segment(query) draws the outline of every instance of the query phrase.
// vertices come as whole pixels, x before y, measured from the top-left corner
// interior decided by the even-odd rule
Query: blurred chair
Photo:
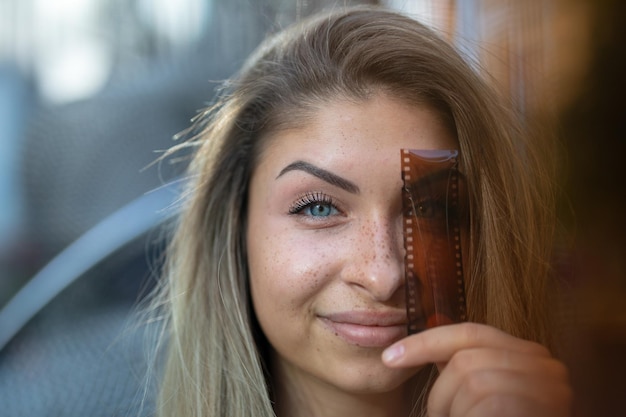
[[[0,414],[8,416],[92,416],[147,416],[153,413],[153,392],[145,374],[152,365],[145,338],[149,329],[133,315],[142,298],[150,289],[159,270],[162,249],[166,241],[166,224],[176,216],[175,203],[179,197],[179,184],[173,183],[140,197],[113,214],[83,235],[42,269],[0,312]]]

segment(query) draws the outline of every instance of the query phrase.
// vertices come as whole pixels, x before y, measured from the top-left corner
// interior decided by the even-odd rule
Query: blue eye
[[[329,203],[314,203],[316,204],[311,204],[305,207],[302,211],[309,215],[316,217],[326,217],[335,214],[339,211]]]
[[[289,210],[289,214],[297,214],[307,216],[320,218],[332,216],[340,214],[340,210],[335,205],[330,197],[322,193],[308,193],[299,198],[292,206]]]

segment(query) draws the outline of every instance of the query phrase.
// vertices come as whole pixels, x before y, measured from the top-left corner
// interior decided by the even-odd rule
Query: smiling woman
[[[189,168],[190,184],[185,205],[169,251],[166,279],[154,303],[165,308],[168,353],[158,410],[162,416],[419,416],[568,416],[571,394],[564,366],[547,351],[551,344],[545,304],[549,282],[549,261],[553,225],[551,188],[539,148],[530,142],[497,97],[446,42],[415,20],[381,9],[358,8],[341,10],[310,18],[268,39],[226,87],[218,103],[199,118],[195,137],[181,147],[195,147],[195,156]],[[403,236],[401,149],[457,151],[467,194],[468,228],[463,234],[468,323],[440,326],[408,336]]]
[[[389,392],[382,401],[401,406],[403,401],[390,401],[393,392],[401,399],[403,395],[403,383],[414,373],[405,369],[389,368],[379,359],[383,349],[406,335],[407,321],[404,305],[401,188],[399,148],[438,149],[456,147],[455,142],[434,113],[423,107],[406,104],[374,89],[368,98],[356,103],[339,98],[326,101],[323,107],[312,111],[312,115],[302,127],[273,133],[267,137],[262,157],[252,176],[249,193],[247,247],[250,286],[254,311],[264,335],[272,346],[271,373],[280,384],[277,388],[277,400],[287,415],[296,415],[300,405],[294,402],[293,390],[314,395],[320,385],[362,395]],[[345,409],[344,416],[356,412],[360,415],[367,410]],[[325,415],[316,406],[312,415]],[[304,158],[309,162],[291,163]]]

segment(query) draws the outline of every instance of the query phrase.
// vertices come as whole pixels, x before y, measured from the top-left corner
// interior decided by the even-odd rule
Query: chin
[[[336,385],[342,391],[360,395],[365,394],[383,394],[403,388],[412,381],[412,377],[415,376],[419,369],[392,369],[385,366],[382,364],[372,366],[372,365],[362,367],[358,366],[347,366],[338,368],[335,376],[333,385]]]

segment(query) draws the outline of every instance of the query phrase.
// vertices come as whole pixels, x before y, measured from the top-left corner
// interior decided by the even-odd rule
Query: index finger
[[[474,323],[462,323],[436,327],[407,337],[386,348],[382,356],[384,363],[393,367],[411,367],[424,365],[430,363],[446,363],[458,352],[462,350],[485,347],[485,348],[500,349],[526,354],[549,357],[550,353],[545,347],[537,343],[515,337],[503,331],[487,325]]]

